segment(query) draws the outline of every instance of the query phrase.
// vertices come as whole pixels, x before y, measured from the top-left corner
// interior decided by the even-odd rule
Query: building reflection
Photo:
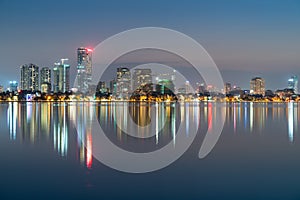
[[[67,121],[68,117],[67,108],[67,104],[65,103],[60,103],[62,104],[57,104],[53,106],[53,145],[55,150],[62,156],[66,156],[68,152],[68,133],[69,133],[68,129],[68,125]]]
[[[53,112],[52,107],[52,105],[49,101],[48,103],[44,103],[40,104],[41,112],[40,118],[41,120],[41,133],[44,133],[47,139],[48,140],[50,136],[51,128],[50,124],[51,122],[51,117],[53,113],[51,112]]]
[[[294,116],[293,103],[289,103],[288,108],[288,136],[290,141],[293,142],[294,140],[294,120],[293,122]]]
[[[4,114],[7,118],[7,125],[10,140],[18,140],[22,143],[27,143],[34,144],[46,141],[60,157],[75,157],[80,163],[91,169],[93,161],[93,148],[92,125],[94,113],[105,131],[121,143],[126,145],[129,139],[128,135],[121,130],[135,131],[142,136],[151,136],[152,141],[151,145],[158,146],[166,142],[172,142],[176,148],[176,135],[179,124],[183,129],[187,137],[189,137],[189,131],[202,126],[211,131],[216,124],[216,117],[226,109],[226,125],[235,133],[270,134],[265,129],[271,122],[276,121],[287,124],[286,131],[290,142],[294,142],[298,127],[300,111],[297,104],[291,102],[287,104],[265,103],[229,103],[222,105],[218,108],[217,104],[209,102],[203,103],[131,103],[125,102],[115,103],[103,102],[98,104],[84,103],[53,103],[47,102],[43,103],[27,102],[25,103],[9,102]],[[146,139],[140,139],[140,143],[146,143]],[[130,124],[133,120],[137,126]],[[118,119],[120,123],[115,123]],[[73,134],[76,130],[77,134]]]
[[[92,127],[91,123],[93,118],[94,106],[93,106],[88,103],[79,103],[70,106],[71,112],[71,119],[76,127],[77,134],[76,135],[77,137],[76,142],[77,140],[77,145],[76,149],[78,149],[79,160],[81,164],[86,166],[87,168],[91,168],[92,166],[93,159],[92,154]]]
[[[7,112],[8,125],[9,129],[10,138],[11,140],[15,140],[16,139],[17,131],[17,123],[18,107],[18,103],[16,102],[9,102]]]

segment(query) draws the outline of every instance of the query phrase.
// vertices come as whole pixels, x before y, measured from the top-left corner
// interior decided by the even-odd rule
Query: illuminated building
[[[297,94],[298,94],[298,78],[297,76],[293,76],[289,79],[288,80],[288,89],[293,89],[294,93]]]
[[[198,88],[198,92],[202,94],[204,94],[206,92],[206,88],[204,83],[201,83]]]
[[[232,89],[231,84],[232,83],[227,83],[229,82],[225,83],[225,94],[229,94]]]
[[[49,83],[44,82],[43,84],[42,82],[40,88],[42,89],[40,89],[42,93],[47,93],[47,94],[51,92],[51,84]]]
[[[10,81],[9,84],[9,90],[12,92],[14,92],[18,90],[18,83],[15,81]]]
[[[0,93],[4,92],[4,88],[1,84],[0,87]]]
[[[40,89],[42,93],[49,93],[51,90],[51,70],[47,67],[43,67],[40,71]]]
[[[265,80],[260,77],[256,77],[252,79],[251,78],[250,85],[250,94],[259,95],[265,95]]]
[[[20,89],[23,90],[34,91],[38,91],[39,89],[39,68],[37,65],[32,64],[24,65],[20,66],[21,72]]]
[[[117,88],[116,94],[117,98],[122,99],[127,99],[129,98],[131,82],[131,74],[129,69],[127,68],[117,68],[117,80],[116,82],[117,86],[116,90]]]
[[[185,88],[186,94],[188,94],[192,92],[190,83],[191,82],[187,81],[185,83]]]
[[[170,94],[169,95],[174,93],[175,88],[174,84],[172,80],[164,79],[160,80],[159,80],[157,85],[156,86],[156,91],[159,92],[157,93],[162,95],[166,94]]]
[[[103,81],[99,81],[96,89],[97,92],[103,93],[107,92],[107,90],[106,83]]]
[[[55,66],[53,70],[53,79],[54,83],[53,84],[53,89],[55,93],[60,92],[64,93],[70,90],[70,74],[69,69],[70,71],[70,65],[64,63],[64,61],[69,60],[67,59],[61,59],[61,63],[55,63]]]
[[[151,76],[152,72],[151,69],[135,69],[135,72],[134,70],[132,81],[133,79],[133,90],[137,89],[138,88],[147,84],[153,83],[152,82],[152,74]]]
[[[79,92],[85,93],[88,92],[89,86],[90,82],[91,84],[92,74],[92,50],[88,48],[82,47],[81,47],[77,49],[77,67],[76,86]]]
[[[109,83],[109,92],[112,93],[113,96],[116,96],[117,89],[117,85],[116,80],[111,80]]]

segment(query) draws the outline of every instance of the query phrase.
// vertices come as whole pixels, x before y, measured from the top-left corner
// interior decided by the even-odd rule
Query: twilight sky
[[[28,63],[34,63],[40,66],[51,66],[61,58],[69,58],[72,69],[72,76],[75,76],[76,64],[76,48],[81,46],[94,47],[100,42],[116,33],[137,27],[154,26],[169,28],[185,33],[199,42],[208,52],[214,60],[221,71],[224,81],[229,81],[244,88],[249,88],[249,80],[254,76],[261,76],[265,78],[267,89],[274,89],[286,87],[287,79],[294,74],[300,76],[300,0],[227,0],[185,1],[175,0],[169,1],[153,0],[149,1],[141,0],[116,1],[112,0],[102,1],[70,1],[54,0],[48,1],[28,0],[24,1],[0,0],[0,70],[0,85],[8,86],[8,80],[19,80],[19,66]]]

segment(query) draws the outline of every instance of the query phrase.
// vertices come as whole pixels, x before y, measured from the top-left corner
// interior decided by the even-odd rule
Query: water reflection
[[[295,135],[298,131],[298,115],[300,112],[298,108],[298,104],[292,102],[286,103],[256,103],[250,102],[248,103],[228,103],[226,107],[227,111],[227,115],[226,118],[228,126],[232,126],[234,133],[245,133],[249,132],[253,134],[272,134],[273,132],[277,132],[276,128],[288,127],[285,131],[290,142],[293,142]]]
[[[53,106],[53,130],[54,128],[53,135],[53,145],[55,150],[62,156],[66,156],[68,151],[68,132],[69,134],[67,120],[68,119],[67,108],[66,109],[67,105],[64,103],[61,104]],[[42,113],[41,116],[45,114],[46,113]]]
[[[91,125],[93,113],[95,113],[100,123],[102,128],[108,132],[108,137],[123,148],[134,151],[137,149],[142,152],[160,148],[171,141],[176,149],[176,134],[179,124],[183,125],[187,138],[192,127],[205,129],[204,133],[208,130],[213,129],[215,117],[220,114],[216,103],[155,103],[149,104],[111,103],[24,103],[10,102],[2,105],[0,113],[5,116],[10,140],[18,140],[22,143],[28,143],[32,144],[41,143],[45,143],[50,146],[59,156],[66,157],[74,157],[82,164],[91,169],[93,161],[92,152],[93,150],[92,125]],[[226,131],[226,134],[236,133],[265,134],[272,134],[282,129],[282,133],[286,135],[287,141],[294,142],[298,133],[299,113],[298,104],[291,102],[286,104],[282,103],[250,103],[229,103],[222,105],[222,109],[226,109],[226,119],[225,128],[232,131]],[[138,140],[124,133],[124,130],[135,132],[146,137]],[[129,121],[133,121],[140,126],[132,126]],[[8,107],[5,109],[2,108],[4,106]],[[148,138],[145,136],[154,136]]]
[[[18,110],[17,106],[18,106],[17,102],[12,102],[14,103],[10,103],[7,111],[7,116],[9,129],[10,139],[15,140],[16,138],[16,134],[17,120],[17,116]]]
[[[293,103],[289,103],[288,108],[288,133],[290,141],[293,142],[294,138],[294,120],[293,122],[294,116]]]

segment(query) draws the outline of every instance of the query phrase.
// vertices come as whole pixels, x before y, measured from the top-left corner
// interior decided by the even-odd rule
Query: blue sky
[[[143,0],[111,1],[38,1],[30,0],[24,1],[0,0],[0,67],[1,71],[0,78],[0,84],[7,85],[9,80],[19,80],[19,66],[26,63],[34,63],[40,66],[50,66],[61,58],[69,57],[73,76],[76,68],[76,48],[82,46],[94,47],[100,42],[112,35],[128,29],[149,26],[154,26],[170,28],[184,33],[192,37],[205,47],[215,61],[222,73],[225,81],[230,81],[235,84],[245,88],[249,87],[249,81],[252,76],[262,76],[266,78],[266,84],[268,88],[275,89],[284,87],[289,76],[293,74],[300,76],[300,1],[284,0],[279,1],[273,0],[234,0],[223,1],[219,0],[193,1],[160,1],[156,0],[148,1]]]

